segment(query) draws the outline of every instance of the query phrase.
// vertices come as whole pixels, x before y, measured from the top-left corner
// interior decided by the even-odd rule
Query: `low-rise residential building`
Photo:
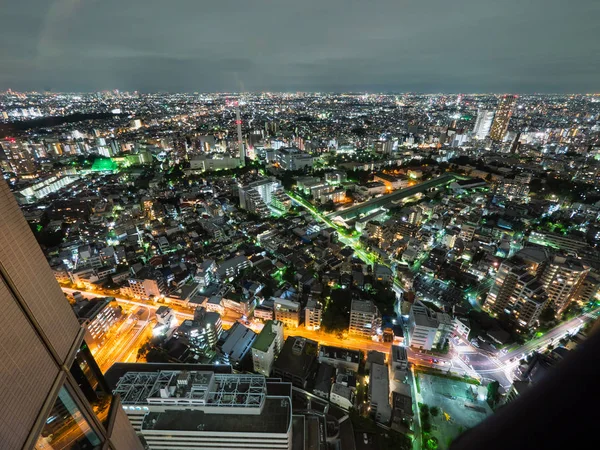
[[[343,384],[339,383],[334,383],[331,388],[329,397],[329,401],[333,404],[347,411],[354,406],[355,395],[355,391],[351,388]]]
[[[220,264],[216,272],[217,276],[221,279],[228,279],[236,276],[240,273],[245,269],[252,266],[252,263],[249,258],[243,255],[239,255],[227,260]]]
[[[305,310],[305,316],[304,320],[305,326],[308,330],[316,330],[320,329],[321,325],[322,317],[322,312],[323,312],[321,303],[314,299],[310,299],[307,303]]]
[[[399,370],[404,371],[408,369],[409,365],[407,352],[405,347],[396,345],[392,345],[390,353],[390,369],[393,371]]]
[[[369,383],[368,396],[370,407],[370,412],[376,421],[383,424],[386,424],[390,422],[392,412],[390,404],[389,387],[389,378],[388,369],[385,365],[373,363],[371,366]]]
[[[360,364],[361,356],[360,351],[330,346],[321,345],[319,351],[319,363],[326,363],[338,369],[346,369],[357,372]]]
[[[293,328],[297,328],[299,324],[301,307],[299,303],[297,302],[281,298],[275,298],[274,301],[274,319],[283,322],[285,326]]]

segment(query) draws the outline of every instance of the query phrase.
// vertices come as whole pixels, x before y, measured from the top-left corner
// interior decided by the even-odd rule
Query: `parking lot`
[[[455,287],[448,285],[441,281],[422,276],[418,276],[414,281],[414,287],[417,293],[417,297],[424,300],[433,301],[440,301],[446,304],[456,304],[461,302],[464,296],[463,291]]]
[[[427,374],[419,373],[422,402],[431,408],[437,406],[440,410],[438,417],[431,417],[432,429],[432,435],[437,438],[440,450],[448,448],[448,443],[463,431],[473,427],[493,412],[485,400],[485,388],[463,382]]]

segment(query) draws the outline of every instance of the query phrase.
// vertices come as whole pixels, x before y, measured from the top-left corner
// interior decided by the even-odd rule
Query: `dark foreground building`
[[[84,332],[56,281],[44,256],[6,183],[0,179],[0,303],[2,307],[0,318],[0,430],[0,446],[1,450],[34,449],[46,450],[83,449],[141,450],[142,446],[120,404],[119,398],[111,394],[83,338]]]

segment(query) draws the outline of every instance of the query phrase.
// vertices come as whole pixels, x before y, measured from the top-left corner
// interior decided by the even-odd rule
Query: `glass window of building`
[[[35,450],[93,450],[101,448],[101,441],[97,434],[92,429],[80,409],[67,389],[63,386],[61,388],[56,401],[46,421],[46,423],[36,443]]]
[[[70,371],[101,423],[106,427],[113,398],[111,392],[106,384],[101,372],[88,347],[84,342],[77,354]]]

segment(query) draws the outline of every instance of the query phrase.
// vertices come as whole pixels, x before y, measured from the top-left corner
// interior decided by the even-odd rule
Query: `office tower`
[[[491,127],[490,136],[491,140],[499,142],[502,141],[507,131],[511,116],[512,116],[516,102],[517,96],[513,95],[504,95],[501,99],[496,110],[495,116]]]
[[[495,112],[491,110],[479,109],[476,120],[473,130],[473,134],[476,139],[481,140],[485,139],[488,135],[490,131],[494,117]]]
[[[241,125],[242,123],[240,113],[239,102],[236,106],[236,117],[237,135],[239,150],[239,156],[241,168],[245,166],[245,160],[246,156],[245,154],[245,150],[242,138],[242,130]]]
[[[1,367],[0,375],[0,448],[6,450],[29,448],[58,450],[68,448],[125,450],[142,448],[124,413],[118,398],[112,396],[87,346],[83,341],[84,332],[56,281],[46,260],[6,183],[0,180],[0,299],[3,309],[0,324]]]
[[[373,336],[381,326],[381,316],[379,311],[375,305],[370,301],[353,300],[351,306],[349,333],[369,338]]]
[[[187,370],[172,370],[172,365],[155,364],[153,368],[144,365],[116,364],[106,376],[116,380],[115,392],[122,397],[125,411],[135,429],[142,435],[150,450],[233,449],[292,449],[292,423],[291,384],[266,379],[264,375],[246,374],[232,374],[229,366],[205,366],[194,364],[185,366]]]
[[[556,255],[546,268],[542,276],[541,281],[548,294],[548,305],[555,311],[556,315],[560,315],[570,304],[590,270],[589,268],[583,266],[579,260],[559,255]]]

